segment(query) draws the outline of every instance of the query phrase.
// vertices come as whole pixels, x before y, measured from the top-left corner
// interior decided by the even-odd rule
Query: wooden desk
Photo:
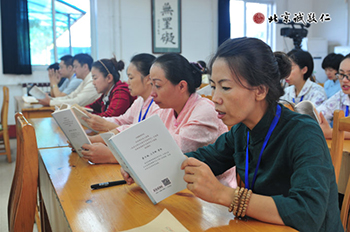
[[[36,134],[38,148],[41,149],[46,148],[63,147],[68,146],[67,139],[66,137],[55,121],[52,117],[47,117],[49,118],[31,118],[27,120],[34,126]]]
[[[96,190],[89,189],[91,184],[122,179],[120,172],[120,166],[115,164],[91,165],[67,148],[56,148],[52,149],[41,149],[39,160],[40,189],[42,196],[42,201],[47,213],[48,219],[53,231],[117,231],[126,230],[146,224],[158,216],[165,207],[190,231],[296,231],[288,227],[269,224],[250,219],[246,221],[235,219],[232,214],[228,212],[227,208],[214,204],[208,203],[197,198],[189,190],[184,190],[170,197],[155,205],[150,200],[141,188],[134,184],[117,186]],[[43,224],[47,218],[42,218]],[[44,215],[43,211],[41,207],[41,214]],[[45,225],[42,230],[45,231]]]
[[[347,182],[350,175],[350,140],[346,139],[348,140],[344,140],[343,150],[343,154],[341,166],[338,183],[338,192],[344,194],[346,189]],[[327,144],[329,148],[330,150],[331,148],[331,139],[327,139]]]
[[[15,96],[16,106],[16,112],[22,112],[25,118],[29,119],[30,118],[36,118],[51,117],[51,113],[55,110],[55,107],[53,106],[43,106],[39,104],[29,104],[24,102],[22,98],[22,96]]]
[[[347,140],[344,140],[343,150],[344,152],[348,152],[349,154],[350,150],[350,141],[349,139],[345,139]],[[327,144],[330,150],[331,146],[332,140],[330,139],[326,139]]]

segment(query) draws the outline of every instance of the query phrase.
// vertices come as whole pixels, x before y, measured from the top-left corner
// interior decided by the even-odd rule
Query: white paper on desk
[[[38,101],[35,97],[29,96],[22,96],[23,101],[26,103],[38,103]]]
[[[29,93],[30,94],[37,99],[44,99],[46,96],[45,92],[44,92],[38,88],[38,87],[34,85],[30,90]]]
[[[190,232],[166,209],[164,209],[160,215],[159,215],[153,220],[147,224],[133,229],[122,231],[125,232]]]

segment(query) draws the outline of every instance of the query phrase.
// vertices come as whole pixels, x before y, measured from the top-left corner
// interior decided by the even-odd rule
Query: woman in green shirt
[[[230,131],[220,136],[215,143],[186,154],[189,158],[184,161],[181,168],[185,170],[184,180],[188,183],[187,188],[200,198],[207,201],[226,206],[237,216],[248,216],[263,221],[276,224],[287,225],[301,231],[343,231],[340,219],[338,204],[338,194],[333,167],[327,145],[320,127],[311,117],[293,112],[277,103],[283,92],[280,82],[284,75],[285,70],[279,68],[278,63],[269,46],[260,40],[252,38],[238,38],[228,40],[219,47],[209,67],[212,72],[210,83],[213,89],[213,99],[218,116],[227,125],[232,127]],[[235,189],[222,185],[215,177],[233,166],[235,166],[247,189]],[[130,182],[127,174],[123,173],[124,177]]]

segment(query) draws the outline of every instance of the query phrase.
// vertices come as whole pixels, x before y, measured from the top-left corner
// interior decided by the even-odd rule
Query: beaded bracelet
[[[241,215],[245,201],[245,200],[247,196],[248,189],[245,188],[241,198],[240,201],[239,207],[237,213],[236,217],[237,215],[238,217],[241,216]]]
[[[252,190],[250,190],[243,188],[237,187],[234,194],[235,194],[234,200],[232,202],[229,207],[228,211],[233,213],[235,216],[240,217],[244,217],[252,194]]]
[[[242,215],[240,216],[244,217],[245,216],[246,210],[248,206],[252,192],[252,190],[249,190],[247,194],[247,196],[245,200],[245,202],[243,208]]]
[[[240,188],[241,187],[237,187],[235,190],[234,197],[234,199],[230,205],[229,209],[227,210],[230,212],[232,212],[236,201],[237,203],[238,201],[238,195]]]

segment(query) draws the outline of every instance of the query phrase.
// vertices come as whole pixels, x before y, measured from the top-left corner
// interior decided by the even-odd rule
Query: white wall
[[[330,14],[332,20],[329,22],[319,23],[315,25],[312,25],[313,34],[311,35],[314,37],[320,37],[324,38],[328,40],[328,53],[334,52],[334,46],[342,46],[349,45],[349,38],[348,36],[350,24],[348,16],[349,12],[348,6],[350,5],[349,1],[341,0],[318,0],[314,2],[313,7],[314,11],[318,13],[319,16],[322,12]]]
[[[152,53],[151,1],[129,0],[98,0],[97,14],[100,15],[97,22],[98,28],[98,58],[106,58],[111,57],[114,52],[118,59],[123,59],[127,65],[133,55],[144,52],[148,53]],[[181,16],[182,34],[182,54],[190,61],[196,61],[202,59],[208,61],[211,54],[215,51],[217,44],[217,33],[212,33],[217,30],[217,0],[182,0],[182,12]],[[126,78],[125,71],[122,77]]]
[[[115,54],[118,59],[123,59],[127,65],[131,57],[136,54],[141,52],[152,53],[151,16],[151,0],[96,0],[97,34],[96,38],[97,46],[92,50],[97,50],[94,59],[108,58]],[[190,61],[196,61],[200,59],[208,61],[211,55],[216,50],[217,44],[217,0],[182,0],[182,54]],[[329,22],[314,24],[308,29],[310,37],[320,37],[327,38],[329,42],[329,53],[335,45],[349,45],[349,1],[339,0],[275,0],[275,8],[278,15],[288,11],[292,14],[300,11],[305,13],[314,12],[319,16],[321,12],[330,13],[332,20]],[[7,85],[10,90],[9,124],[15,124],[14,116],[15,110],[15,106],[14,97],[22,94],[20,83],[31,82],[45,82],[48,80],[46,70],[42,69],[33,68],[33,74],[28,76],[20,75],[6,75],[2,74],[2,56],[0,56],[0,102],[2,102],[2,85]],[[292,39],[286,38],[285,39],[280,36],[280,29],[283,25],[276,25],[276,34],[274,50],[284,51],[288,51],[293,48]],[[127,79],[124,71],[122,75],[123,80]]]

